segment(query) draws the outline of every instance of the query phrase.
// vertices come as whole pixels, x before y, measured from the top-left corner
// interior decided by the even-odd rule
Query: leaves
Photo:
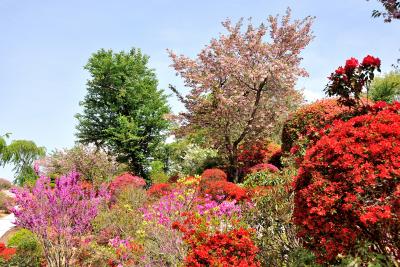
[[[169,122],[165,119],[165,115],[169,113],[166,97],[162,90],[157,89],[157,81],[154,71],[147,66],[149,57],[143,54],[140,50],[132,49],[128,52],[115,53],[111,50],[103,49],[92,55],[85,67],[91,74],[91,78],[87,83],[87,94],[81,104],[84,113],[75,115],[79,122],[77,136],[80,143],[87,144],[93,144],[116,156],[119,162],[128,164],[129,168],[136,174],[147,178],[148,159],[153,156],[157,147],[164,138],[165,133],[169,126]]]

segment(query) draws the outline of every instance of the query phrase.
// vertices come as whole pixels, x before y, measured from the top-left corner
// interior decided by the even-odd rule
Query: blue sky
[[[11,139],[30,139],[50,151],[56,148],[72,147],[75,140],[74,134],[76,122],[74,115],[80,111],[79,102],[85,96],[85,84],[89,74],[82,68],[91,54],[101,48],[112,49],[116,51],[137,47],[150,56],[150,65],[155,69],[159,79],[160,88],[166,89],[170,83],[182,87],[182,83],[169,66],[171,63],[166,52],[167,48],[192,57],[214,37],[224,30],[219,22],[230,17],[234,22],[241,17],[252,17],[255,23],[264,22],[268,15],[282,14],[287,7],[291,7],[294,18],[302,18],[308,15],[316,17],[313,29],[316,37],[303,53],[303,66],[310,72],[310,77],[299,81],[298,87],[305,89],[306,97],[311,100],[322,97],[328,74],[352,55],[359,59],[368,54],[380,57],[383,63],[382,72],[389,72],[395,59],[400,57],[400,20],[385,25],[381,19],[371,19],[371,11],[376,8],[381,8],[377,0],[338,0],[332,1],[310,0],[277,1],[267,0],[210,0],[194,1],[172,0],[122,1],[82,0],[46,1],[0,0],[0,134],[12,132]],[[174,111],[179,111],[183,107],[171,96],[170,103]],[[0,170],[0,177],[12,178],[10,167]]]

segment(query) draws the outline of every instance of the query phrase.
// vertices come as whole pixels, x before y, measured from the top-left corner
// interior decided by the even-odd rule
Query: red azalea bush
[[[170,184],[166,183],[155,183],[157,184],[153,184],[147,191],[147,193],[149,196],[153,196],[159,198],[169,193],[171,190],[172,189]]]
[[[16,249],[14,248],[7,248],[4,243],[0,243],[0,258],[7,261],[11,259],[16,253]]]
[[[331,129],[312,147],[307,152],[294,183],[295,191],[295,198],[294,221],[300,228],[300,236],[304,238],[306,246],[315,252],[321,262],[332,261],[339,254],[354,254],[358,243],[363,242],[372,244],[368,249],[388,255],[393,259],[400,261],[400,115],[400,102],[389,106],[384,101],[375,105],[368,114],[355,117],[346,122],[336,121]]]
[[[183,224],[175,222],[172,227],[184,233],[183,240],[189,247],[188,253],[184,261],[185,266],[191,267],[210,266],[227,266],[256,267],[261,265],[256,258],[258,250],[252,239],[253,230],[240,227],[240,228],[223,231],[218,231],[213,232],[208,231],[207,223],[192,214],[189,214]]]
[[[145,180],[141,177],[135,176],[127,172],[117,177],[110,183],[109,187],[110,193],[114,193],[129,186],[133,187],[138,188],[144,187],[146,184]]]
[[[206,183],[204,188],[202,188],[202,192],[211,196],[216,200],[222,200],[224,199],[240,201],[248,200],[249,198],[247,191],[247,190],[234,183],[222,180],[218,181],[214,181]]]
[[[210,181],[219,181],[221,180],[226,181],[227,179],[227,175],[223,170],[217,168],[213,168],[213,169],[205,169],[201,175],[202,180],[205,181],[209,182]]]
[[[240,150],[238,157],[238,162],[241,167],[240,173],[244,175],[248,173],[250,168],[255,165],[263,163],[269,163],[273,160],[276,164],[279,160],[281,149],[279,145],[272,142],[260,141],[251,145],[245,146],[241,145]]]
[[[248,199],[248,195],[246,190],[239,186],[234,183],[227,181],[227,174],[223,171],[219,169],[215,168],[213,169],[208,169],[203,172],[201,176],[199,187],[200,193],[204,195],[206,194],[210,195],[214,199],[220,201],[226,199],[232,200],[241,201]]]

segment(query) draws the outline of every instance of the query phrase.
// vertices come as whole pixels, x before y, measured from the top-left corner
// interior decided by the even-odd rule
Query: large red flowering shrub
[[[110,184],[109,189],[111,193],[114,193],[118,191],[127,187],[131,187],[140,188],[145,186],[146,184],[145,180],[141,177],[135,176],[127,172],[121,175],[116,177]]]
[[[300,236],[304,237],[306,246],[314,251],[321,261],[332,261],[339,254],[353,254],[357,243],[363,242],[371,245],[369,249],[388,255],[393,259],[400,261],[400,111],[399,102],[389,106],[385,103],[381,102],[375,105],[368,114],[355,117],[346,122],[336,121],[327,133],[308,150],[294,183],[295,191],[295,198],[294,221],[300,228]]]

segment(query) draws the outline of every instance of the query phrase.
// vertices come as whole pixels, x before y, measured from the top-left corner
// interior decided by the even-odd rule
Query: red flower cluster
[[[7,248],[4,243],[0,243],[0,258],[1,258],[7,261],[11,259],[16,253],[16,249],[14,248]]]
[[[351,58],[347,60],[346,61],[345,68],[344,68],[346,72],[352,71],[358,67],[359,65],[359,64],[358,60],[352,57],[353,58]]]
[[[333,72],[329,77],[330,83],[326,86],[325,90],[329,96],[339,96],[339,102],[343,105],[350,107],[359,105],[361,93],[364,88],[368,89],[368,84],[373,80],[374,76],[374,71],[376,70],[380,71],[380,66],[381,62],[379,58],[368,55],[363,60],[361,66],[356,58],[351,58],[347,60],[344,68],[340,67]]]
[[[363,60],[362,65],[367,67],[368,66],[379,67],[381,64],[381,60],[378,58],[372,57],[374,56],[367,55]]]
[[[184,233],[183,241],[189,246],[189,250],[184,262],[185,266],[195,267],[208,266],[213,266],[230,267],[234,266],[247,267],[256,267],[260,265],[256,258],[258,249],[252,240],[252,230],[242,228],[230,230],[226,232],[222,232],[218,231],[214,232],[209,232],[201,220],[189,215],[185,221],[184,225],[175,222],[172,227],[179,230]],[[186,227],[187,224],[189,228]]]
[[[248,200],[249,198],[248,191],[234,183],[229,182],[222,180],[219,181],[207,182],[203,188],[202,187],[202,192],[211,196],[216,200],[222,200],[221,197],[222,195],[224,200],[225,199],[240,201]]]
[[[246,175],[251,167],[258,164],[265,163],[272,163],[273,162],[278,164],[281,150],[280,146],[274,143],[270,142],[261,142],[261,141],[248,146],[241,146],[240,151],[238,157],[238,162],[241,167],[241,174]]]
[[[313,250],[321,261],[327,261],[334,260],[339,253],[344,254],[351,253],[358,241],[366,241],[374,244],[374,246],[387,253],[393,258],[400,260],[400,226],[399,222],[400,218],[400,102],[389,105],[385,103],[377,103],[368,114],[355,117],[346,122],[336,121],[326,134],[308,150],[294,183],[295,193],[295,200],[294,221],[301,228],[300,235],[305,238],[307,247]]]
[[[111,193],[113,193],[113,194],[118,191],[127,187],[131,187],[140,188],[145,186],[146,184],[145,180],[141,177],[135,176],[127,172],[115,178],[110,184],[109,188]]]
[[[171,191],[171,185],[167,183],[155,183],[157,184],[153,184],[147,191],[147,193],[149,196],[153,196],[159,198],[167,194]]]

